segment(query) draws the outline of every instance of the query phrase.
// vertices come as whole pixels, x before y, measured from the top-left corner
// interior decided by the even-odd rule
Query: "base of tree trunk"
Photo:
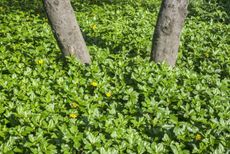
[[[75,16],[73,9],[71,5],[70,0],[43,0],[45,9],[50,23],[55,37],[61,50],[65,56],[67,56],[71,55],[75,57],[81,61],[83,63],[90,63],[90,56],[87,49],[86,45]]]
[[[185,18],[186,18],[187,12],[188,0],[163,0],[159,14],[156,26],[153,37],[152,44],[151,60],[155,61],[156,62],[165,62],[171,66],[175,66],[176,61],[178,52],[180,38],[180,34],[182,30]]]

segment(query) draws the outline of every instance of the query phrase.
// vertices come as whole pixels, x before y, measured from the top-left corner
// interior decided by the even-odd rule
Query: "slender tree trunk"
[[[70,55],[71,55],[77,58],[83,63],[90,63],[90,57],[83,37],[76,19],[73,9],[71,5],[70,0],[43,0],[44,6],[50,23],[54,34],[60,48],[65,56]]]
[[[163,0],[161,6],[161,8],[159,13],[157,22],[153,37],[152,45],[151,60],[155,61],[156,62],[162,62],[164,61],[171,66],[175,66],[176,61],[178,52],[180,38],[180,34],[182,30],[185,18],[186,18],[187,12],[187,8],[189,1],[190,0]]]

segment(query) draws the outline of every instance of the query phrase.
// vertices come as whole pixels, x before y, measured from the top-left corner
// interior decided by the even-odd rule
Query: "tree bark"
[[[44,6],[50,23],[55,37],[60,48],[65,56],[71,55],[77,58],[83,63],[90,63],[90,56],[87,49],[86,45],[75,16],[73,9],[71,5],[70,0],[43,0]]]
[[[155,61],[156,62],[162,62],[164,61],[171,66],[175,66],[176,61],[178,52],[180,38],[180,34],[182,30],[185,18],[186,18],[187,12],[187,8],[189,1],[190,0],[163,0],[161,6],[160,12],[159,13],[157,22],[153,37],[152,43],[151,60]]]

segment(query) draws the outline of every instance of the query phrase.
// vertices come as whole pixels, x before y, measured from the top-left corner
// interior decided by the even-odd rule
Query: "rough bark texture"
[[[180,38],[180,34],[183,27],[184,21],[186,17],[187,13],[187,8],[189,1],[187,0],[163,0],[159,14],[156,26],[153,37],[152,45],[151,60],[155,61],[156,62],[162,62],[164,61],[171,66],[175,66],[176,61],[178,52]]]
[[[72,55],[77,58],[83,63],[90,63],[90,57],[83,37],[76,19],[73,9],[71,5],[70,0],[43,0],[47,15],[52,28],[54,34],[60,48],[65,56],[70,55]]]

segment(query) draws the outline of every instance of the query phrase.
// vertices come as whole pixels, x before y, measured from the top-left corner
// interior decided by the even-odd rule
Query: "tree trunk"
[[[71,5],[70,0],[43,0],[45,9],[55,37],[57,41],[60,48],[65,56],[70,55],[71,55],[77,58],[83,63],[90,63],[90,56],[87,49],[86,45],[75,16],[73,9]]]
[[[180,38],[180,34],[183,27],[184,21],[186,17],[187,13],[187,8],[189,1],[187,0],[163,0],[159,14],[156,26],[153,37],[152,43],[151,60],[155,61],[156,62],[162,62],[164,61],[171,66],[175,66],[176,61],[178,52]]]

